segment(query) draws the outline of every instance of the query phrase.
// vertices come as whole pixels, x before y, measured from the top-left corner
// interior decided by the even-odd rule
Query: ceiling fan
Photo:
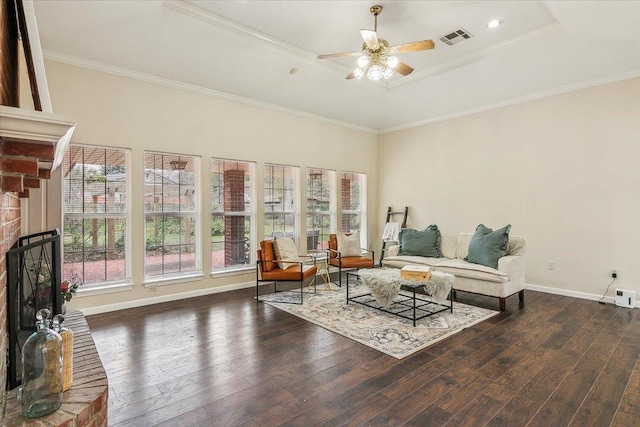
[[[361,29],[360,33],[364,41],[361,52],[343,53],[319,55],[318,59],[353,57],[359,56],[357,63],[358,67],[345,78],[348,79],[359,79],[365,75],[371,80],[389,79],[392,75],[392,70],[404,76],[410,74],[414,69],[408,65],[398,60],[395,54],[420,51],[433,49],[435,46],[433,40],[424,40],[392,46],[385,40],[377,36],[377,18],[382,10],[382,6],[376,4],[370,8],[370,13],[375,16],[374,30]]]

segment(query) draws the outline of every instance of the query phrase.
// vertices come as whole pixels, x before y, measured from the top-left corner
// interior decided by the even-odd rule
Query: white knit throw
[[[393,269],[379,268],[377,269],[363,269],[358,272],[364,283],[369,289],[371,293],[383,307],[387,307],[395,300],[398,295],[402,285],[415,286],[417,281],[408,279],[400,278],[400,269]],[[427,295],[432,296],[434,300],[442,301],[446,299],[454,283],[455,277],[450,274],[434,271],[429,281],[419,283],[424,284]]]

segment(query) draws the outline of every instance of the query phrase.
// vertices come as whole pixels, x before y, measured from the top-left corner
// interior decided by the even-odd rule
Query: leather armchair
[[[329,265],[338,267],[339,271],[339,277],[338,286],[341,287],[342,281],[342,268],[347,269],[374,268],[374,261],[375,255],[373,251],[367,249],[361,248],[362,254],[361,256],[353,256],[343,257],[338,249],[337,234],[330,234],[329,239]]]
[[[318,270],[315,264],[309,265],[299,259],[286,261],[295,264],[284,270],[280,269],[276,260],[273,244],[273,240],[265,240],[260,242],[260,250],[257,251],[256,275],[256,300],[261,303],[259,296],[259,287],[261,283],[273,283],[274,287],[274,293],[281,292],[277,290],[277,282],[299,282],[300,286],[300,301],[298,304],[303,304],[304,282],[311,278],[314,278]],[[314,279],[314,294],[316,291],[316,284]]]

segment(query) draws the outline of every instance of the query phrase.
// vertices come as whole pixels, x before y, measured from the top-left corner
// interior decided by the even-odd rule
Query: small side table
[[[311,250],[306,254],[313,259],[315,264],[317,267],[317,273],[314,279],[309,286],[310,286],[316,283],[315,281],[320,277],[324,284],[326,289],[332,291],[331,282],[329,272],[328,258],[328,254],[326,251],[318,250]]]

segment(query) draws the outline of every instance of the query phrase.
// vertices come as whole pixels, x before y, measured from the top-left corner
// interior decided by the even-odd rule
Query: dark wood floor
[[[640,316],[637,309],[631,310],[579,299],[527,291],[525,307],[520,307],[516,296],[507,301],[507,311],[400,361],[252,299],[254,289],[249,289],[87,317],[109,379],[109,426],[347,426],[352,425],[375,426],[637,426],[640,418]],[[457,300],[497,309],[497,300],[460,293]]]

